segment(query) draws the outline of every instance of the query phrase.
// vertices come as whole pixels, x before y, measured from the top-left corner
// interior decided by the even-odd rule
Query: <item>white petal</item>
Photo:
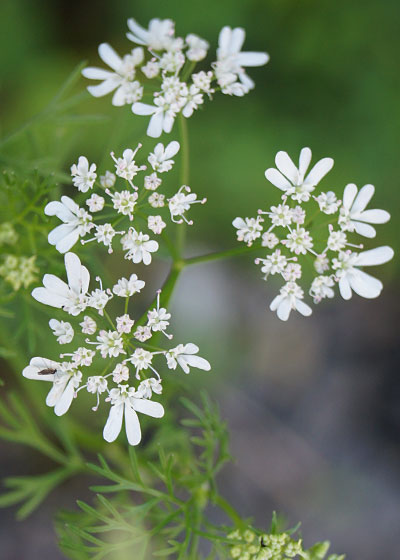
[[[383,285],[381,281],[364,272],[360,270],[355,270],[349,277],[349,282],[351,287],[355,293],[362,297],[370,299],[375,298],[379,296],[383,287]]]
[[[376,235],[376,231],[374,227],[368,224],[362,222],[356,221],[351,221],[354,225],[355,229],[358,234],[368,238],[374,238]]]
[[[61,201],[64,206],[70,211],[72,215],[77,215],[77,214],[79,210],[79,205],[74,202],[74,200],[69,197],[65,195],[61,197]]]
[[[33,289],[31,296],[35,299],[41,303],[58,308],[61,308],[69,303],[69,299],[49,291],[46,288],[41,287]]]
[[[171,132],[173,126],[174,120],[174,116],[173,116],[168,112],[164,115],[163,120],[163,128],[164,132],[169,133]]]
[[[121,430],[122,426],[123,414],[124,405],[125,404],[122,403],[111,406],[108,418],[103,431],[103,438],[108,442],[113,442],[118,436]]]
[[[57,416],[61,416],[66,413],[69,409],[71,405],[74,396],[75,390],[72,378],[70,379],[64,391],[59,399],[55,405],[54,411]]]
[[[97,97],[101,97],[106,95],[113,91],[120,83],[120,79],[116,79],[112,78],[114,79],[109,79],[105,81],[100,84],[93,86],[88,86],[87,89],[92,96]]]
[[[211,370],[211,366],[209,362],[203,358],[193,355],[189,355],[185,356],[187,362],[189,366],[204,370],[205,371],[209,371]]]
[[[147,104],[139,102],[137,102],[132,105],[132,110],[134,114],[139,115],[145,116],[154,114],[157,110],[157,107]]]
[[[66,253],[68,251],[75,245],[79,238],[79,233],[77,229],[76,229],[72,231],[68,234],[68,235],[58,241],[56,245],[56,249],[62,254]]]
[[[152,417],[159,418],[164,417],[164,408],[160,403],[153,401],[145,399],[140,399],[132,398],[131,400],[133,408],[137,411]]]
[[[65,376],[65,378],[55,383],[49,392],[46,399],[46,405],[52,407],[54,407],[58,401],[62,394],[68,382],[68,376]]]
[[[188,344],[184,345],[184,353],[187,354],[195,354],[199,351],[199,347],[196,345],[192,343],[186,343]]]
[[[287,153],[288,152],[280,151],[276,154],[275,161],[276,165],[279,171],[284,175],[294,184],[296,184],[298,179],[298,170],[291,159]]]
[[[154,113],[150,120],[147,130],[147,135],[154,138],[158,138],[162,133],[163,127],[163,112]]]
[[[86,294],[88,290],[90,281],[90,274],[88,270],[85,266],[81,266],[81,290],[82,294]]]
[[[289,317],[291,309],[291,306],[289,298],[285,297],[284,297],[279,305],[277,309],[277,315],[279,319],[283,321],[287,321]]]
[[[343,299],[347,300],[351,299],[352,295],[352,293],[350,285],[348,280],[347,277],[342,277],[339,281],[339,289],[340,293],[343,298]]]
[[[44,209],[44,213],[48,216],[52,216],[56,215],[61,221],[67,222],[75,219],[74,214],[67,208],[65,206],[62,202],[58,201],[51,201],[46,205]]]
[[[265,176],[267,180],[271,182],[274,186],[278,187],[280,190],[284,190],[288,189],[291,185],[287,179],[277,170],[274,168],[270,168],[265,171]]]
[[[172,159],[178,152],[180,148],[180,144],[176,141],[172,141],[166,146],[163,160]]]
[[[48,236],[48,240],[49,244],[54,245],[55,245],[63,238],[67,236],[73,231],[76,229],[75,226],[63,223],[58,226],[50,232]]]
[[[141,440],[141,430],[139,420],[137,415],[135,411],[131,405],[127,402],[125,405],[125,428],[128,441],[130,445],[137,445]]]
[[[231,40],[231,36],[232,32],[231,28],[228,26],[224,26],[221,30],[219,34],[218,45],[222,52],[221,54],[226,54],[228,51]]]
[[[309,316],[312,314],[312,310],[310,306],[301,300],[300,299],[296,299],[296,308],[298,312],[299,312],[304,316]]]
[[[334,162],[333,158],[323,158],[322,160],[318,161],[307,176],[305,181],[308,185],[315,186],[319,183],[322,178],[332,169]]]
[[[158,250],[159,246],[158,242],[154,240],[148,240],[150,241],[146,241],[144,245],[146,251],[152,252],[156,252]]]
[[[70,252],[65,254],[65,265],[67,276],[69,286],[75,294],[79,294],[81,291],[81,262],[79,258],[76,254]]]
[[[371,209],[362,212],[356,216],[358,220],[369,223],[376,224],[382,224],[388,222],[390,219],[390,215],[387,211],[379,209]]]
[[[265,64],[269,61],[269,56],[267,53],[259,52],[240,52],[238,56],[237,55],[237,60],[240,66],[249,67],[254,67],[261,66]]]
[[[148,31],[138,24],[135,19],[131,18],[127,21],[128,28],[133,32],[127,34],[128,39],[138,44],[146,45],[148,36],[149,35]]]
[[[246,224],[246,222],[242,219],[244,218],[237,217],[233,220],[232,224],[235,228],[239,229],[243,229],[247,227]]]
[[[354,184],[347,184],[344,190],[343,199],[343,205],[346,210],[350,210],[350,209],[357,194],[357,186]]]
[[[117,72],[121,69],[122,61],[118,54],[116,52],[110,45],[106,43],[101,43],[98,49],[99,55],[104,62],[114,70]]]
[[[125,105],[126,96],[125,93],[123,86],[120,86],[115,92],[112,99],[112,105],[117,107]]]
[[[273,300],[270,305],[270,310],[275,312],[284,297],[283,295],[279,294],[273,299]]]
[[[48,381],[54,381],[54,374],[39,374],[40,371],[48,369],[56,369],[60,366],[58,363],[48,359],[40,357],[35,357],[30,360],[30,364],[23,369],[22,375],[28,379]]]
[[[55,294],[63,297],[68,299],[70,295],[70,291],[66,283],[56,276],[52,274],[45,274],[42,281],[45,288],[49,291]]]
[[[82,74],[85,78],[99,80],[106,80],[113,77],[113,73],[107,70],[102,69],[95,67],[88,67],[82,70]]]
[[[306,147],[301,150],[299,158],[299,174],[303,177],[304,177],[307,170],[311,161],[312,153],[310,148]]]
[[[356,266],[373,266],[383,264],[387,262],[393,258],[394,252],[392,248],[388,246],[384,246],[376,248],[361,253],[358,255]]]
[[[244,42],[245,38],[245,30],[242,28],[238,27],[233,29],[231,34],[229,46],[229,50],[230,54],[235,54],[240,52]]]
[[[354,213],[362,212],[366,207],[371,199],[375,191],[375,187],[371,184],[367,184],[360,189],[351,209],[351,212]]]

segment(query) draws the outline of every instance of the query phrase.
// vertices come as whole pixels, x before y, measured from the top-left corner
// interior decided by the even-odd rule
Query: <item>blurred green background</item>
[[[245,50],[266,50],[272,58],[266,67],[249,70],[257,88],[244,98],[217,95],[189,120],[191,160],[191,187],[210,202],[195,211],[195,226],[189,233],[189,254],[235,246],[234,233],[230,224],[235,215],[253,215],[258,207],[271,200],[272,193],[264,177],[264,169],[273,165],[274,154],[282,148],[296,158],[301,147],[310,145],[315,157],[332,156],[336,164],[322,186],[340,193],[348,182],[375,184],[374,206],[390,209],[393,221],[379,228],[376,245],[389,244],[398,249],[398,209],[400,200],[398,155],[400,115],[398,66],[400,6],[398,0],[321,2],[316,0],[230,0],[191,2],[171,1],[115,1],[3,0],[0,5],[1,134],[3,138],[43,109],[75,66],[84,59],[98,66],[97,44],[109,41],[122,55],[133,47],[125,37],[127,17],[134,17],[144,25],[153,17],[174,18],[178,36],[194,32],[211,42],[211,61],[222,25],[243,26],[247,34]],[[400,450],[400,390],[396,370],[398,362],[398,258],[376,272],[386,285],[381,299],[371,302],[355,298],[348,304],[338,300],[316,310],[311,320],[295,318],[283,326],[266,309],[276,288],[266,288],[248,256],[239,261],[188,270],[179,286],[181,294],[174,300],[177,338],[188,331],[214,365],[214,376],[189,377],[194,388],[207,386],[220,403],[232,429],[233,449],[238,461],[223,478],[227,493],[245,515],[254,515],[259,525],[267,523],[273,507],[287,514],[291,522],[303,521],[304,534],[316,539],[331,538],[336,551],[367,560],[394,555],[397,545]],[[9,142],[0,153],[4,166],[20,166],[21,155],[45,173],[66,171],[82,152],[99,163],[106,152],[142,141],[148,119],[133,116],[129,108],[113,108],[109,97],[88,100],[76,110],[102,116],[95,122],[72,125],[61,120],[42,125],[41,139],[26,137],[23,145]],[[61,492],[53,503],[19,527],[3,512],[2,536],[9,559],[31,558],[24,534],[39,556],[56,559],[49,513],[59,502],[71,508],[71,499]],[[13,454],[3,469],[9,474],[11,461],[22,458]],[[82,78],[76,91],[83,90],[88,83]]]

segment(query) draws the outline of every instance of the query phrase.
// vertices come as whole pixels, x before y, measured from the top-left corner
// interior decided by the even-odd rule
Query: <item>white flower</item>
[[[141,439],[141,431],[137,412],[142,413],[157,418],[161,418],[164,414],[164,409],[161,404],[147,399],[137,398],[135,395],[135,390],[126,385],[111,389],[109,397],[112,406],[111,407],[108,419],[104,428],[103,435],[104,439],[109,442],[115,441],[121,431],[123,418],[125,416],[125,428],[128,441],[130,445],[137,445]]]
[[[271,221],[274,226],[281,226],[285,227],[292,223],[293,213],[292,209],[288,205],[284,204],[280,204],[277,206],[271,206],[269,214]]]
[[[119,279],[117,283],[113,287],[113,293],[120,297],[129,297],[135,294],[140,292],[145,285],[145,281],[139,280],[136,274],[132,274],[129,279],[123,278]]]
[[[50,319],[49,324],[50,328],[53,330],[53,334],[57,337],[57,342],[60,344],[66,344],[70,343],[73,339],[74,335],[74,330],[69,322],[59,321],[55,319]]]
[[[148,326],[138,326],[135,332],[134,333],[134,337],[138,340],[142,342],[144,342],[152,337],[152,332],[150,327]]]
[[[148,159],[149,162],[154,171],[161,173],[170,171],[175,163],[172,158],[179,152],[180,146],[179,142],[175,141],[171,141],[164,149],[164,145],[162,143],[158,143],[155,147],[153,152],[149,154]],[[154,188],[150,190],[156,190]]]
[[[110,194],[113,204],[114,209],[116,209],[118,213],[129,216],[129,220],[133,220],[133,214],[136,204],[138,197],[137,192],[131,192],[127,190],[122,191],[113,193],[109,192],[107,193]]]
[[[347,243],[347,238],[346,234],[342,231],[333,231],[333,229],[330,229],[330,232],[329,237],[327,242],[327,246],[330,250],[334,251],[338,251],[343,250]]]
[[[161,216],[159,215],[155,215],[157,216],[148,216],[148,228],[155,234],[161,234],[163,229],[166,227],[166,223],[163,221]]]
[[[153,369],[151,366],[152,362],[153,354],[150,352],[142,348],[137,348],[131,356],[130,355],[129,361],[135,366],[136,370],[136,376],[139,380],[140,376],[139,373],[141,370],[145,370],[149,368]]]
[[[72,355],[72,360],[74,364],[74,366],[81,366],[89,367],[92,363],[94,355],[95,357],[95,352],[89,349],[84,347],[79,347]]]
[[[336,195],[332,190],[327,192],[323,192],[318,195],[315,199],[318,203],[320,210],[327,215],[336,213],[341,203],[341,201],[337,199]]]
[[[57,416],[61,416],[67,412],[71,404],[75,394],[75,389],[79,386],[82,376],[81,372],[69,367],[69,364],[61,364],[45,358],[39,357],[35,357],[31,359],[29,366],[22,371],[23,376],[29,379],[45,381],[49,381],[54,384],[47,396],[46,403],[49,407],[54,407],[54,411]]]
[[[322,275],[323,273],[329,269],[329,260],[325,254],[322,254],[317,256],[314,262],[314,267],[317,272]]]
[[[352,294],[352,290],[362,297],[369,298],[375,298],[379,296],[383,287],[381,281],[371,276],[358,268],[364,266],[373,266],[385,263],[392,259],[394,254],[393,249],[387,246],[383,246],[377,248],[359,253],[354,253],[350,251],[340,252],[337,258],[332,259],[332,265],[336,272],[336,276],[339,281],[339,289],[343,298],[347,300],[351,298]]]
[[[113,71],[105,70],[100,68],[92,67],[85,68],[82,72],[83,76],[89,79],[99,80],[103,81],[99,85],[91,86],[87,88],[90,94],[96,97],[101,97],[115,90],[112,100],[113,106],[121,106],[125,104],[130,104],[140,100],[143,95],[143,89],[138,81],[134,81],[136,67],[142,63],[144,56],[143,49],[139,47],[134,49],[128,54],[121,58],[111,46],[103,42],[98,48],[99,56]]]
[[[332,288],[334,285],[334,280],[329,276],[319,276],[313,279],[309,292],[310,296],[313,297],[314,303],[318,304],[322,299],[327,298],[334,298],[334,291]]]
[[[296,280],[301,278],[302,272],[301,265],[297,263],[289,262],[291,263],[288,263],[285,269],[282,273],[283,278],[287,282],[295,282]]]
[[[369,184],[362,187],[359,192],[355,184],[348,184],[345,188],[343,198],[343,203],[340,211],[339,224],[343,230],[352,232],[355,231],[359,234],[366,237],[371,238],[376,237],[376,230],[371,224],[380,224],[385,223],[390,220],[390,215],[386,210],[376,209],[365,210],[374,193],[375,189],[373,185]]]
[[[124,258],[132,260],[136,264],[143,261],[144,265],[150,265],[152,258],[151,253],[156,252],[159,246],[157,242],[150,239],[148,235],[141,232],[137,232],[134,228],[129,228],[128,233],[121,238],[121,242],[124,250],[128,251]]]
[[[188,209],[189,211],[191,205],[197,203],[203,204],[207,201],[206,197],[201,200],[197,200],[197,195],[194,193],[192,193],[190,187],[183,185],[179,190],[172,198],[168,199],[168,204],[172,222],[179,224],[185,222],[189,225],[193,224],[193,220],[187,220],[184,214]],[[174,219],[177,217],[181,218],[178,220]],[[182,191],[186,191],[187,195],[186,193]]]
[[[262,263],[261,272],[265,273],[265,280],[270,275],[278,274],[282,274],[286,268],[288,261],[287,257],[281,254],[281,250],[279,248],[271,254],[267,256],[265,259],[261,258],[254,259],[256,264]]]
[[[153,393],[158,394],[162,394],[162,387],[161,380],[152,377],[141,381],[138,387],[136,394],[141,396],[141,398],[150,399]]]
[[[134,320],[132,320],[128,314],[125,314],[121,316],[116,318],[117,327],[117,331],[122,334],[123,333],[129,334],[131,331],[132,327],[134,324]]]
[[[137,190],[137,187],[133,185],[132,180],[134,176],[136,176],[139,171],[146,169],[146,166],[137,166],[135,162],[134,158],[137,152],[140,148],[142,144],[138,144],[137,148],[135,150],[129,149],[124,150],[122,158],[116,158],[113,152],[111,152],[111,156],[115,162],[116,175],[127,180],[134,189]]]
[[[281,288],[279,295],[274,298],[270,305],[270,309],[277,312],[278,318],[284,321],[288,320],[290,313],[292,309],[299,311],[302,315],[307,316],[311,315],[312,311],[310,307],[302,301],[304,294],[303,290],[294,282],[289,282]]]
[[[48,241],[51,245],[55,245],[56,249],[61,253],[69,251],[75,244],[79,238],[85,236],[94,226],[91,215],[83,209],[78,206],[72,199],[66,196],[62,196],[60,201],[52,201],[47,204],[43,212],[49,216],[56,216],[64,223],[58,226],[49,233],[48,237]]]
[[[103,210],[105,202],[105,200],[103,197],[93,193],[90,198],[86,200],[86,203],[89,208],[90,211],[94,213]],[[101,177],[100,180],[101,182]]]
[[[141,67],[141,69],[144,74],[148,79],[152,79],[158,75],[160,71],[160,65],[156,60],[155,58],[153,59],[148,61],[145,65]]]
[[[196,62],[202,60],[206,57],[208,48],[209,48],[209,43],[205,40],[194,34],[187,34],[185,41],[189,48],[186,53],[187,58],[191,61],[195,61]]]
[[[240,52],[245,38],[245,30],[241,28],[232,29],[226,25],[220,32],[217,53],[217,62],[213,64],[218,83],[222,89],[222,93],[231,94],[241,96],[253,89],[255,84],[245,72],[244,67],[248,67],[261,66],[267,63],[269,59],[269,54],[260,52]]]
[[[106,306],[108,302],[112,297],[111,291],[98,288],[91,292],[87,302],[88,306],[93,308],[97,310],[101,316],[104,314],[103,311]]]
[[[148,200],[149,204],[154,208],[159,208],[164,207],[165,203],[165,195],[157,193],[158,192],[154,192],[149,196]]]
[[[283,242],[289,250],[293,252],[297,255],[302,254],[306,254],[313,246],[313,241],[308,231],[303,228],[299,228],[291,231],[287,236],[287,239]]]
[[[130,375],[129,370],[129,369],[124,363],[120,363],[115,366],[115,367],[112,373],[113,375],[113,381],[116,383],[121,383],[122,381],[126,381],[128,380]]]
[[[256,218],[245,218],[245,219],[238,217],[233,220],[232,224],[237,230],[237,237],[238,241],[243,241],[249,246],[251,246],[255,240],[261,236],[262,227],[261,223],[264,220],[259,216]]]
[[[151,19],[149,23],[149,27],[147,30],[137,23],[135,19],[131,18],[127,22],[130,32],[126,33],[128,39],[137,44],[143,45],[154,51],[167,50],[171,48],[174,38],[174,22],[169,19],[162,20],[158,18]]]
[[[159,63],[160,68],[165,72],[170,73],[177,74],[185,64],[185,58],[184,54],[180,51],[168,51],[160,58]]]
[[[162,183],[162,179],[156,176],[158,175],[154,171],[151,175],[147,176],[144,177],[144,188],[151,191],[155,191],[161,184]]]
[[[96,231],[94,235],[95,239],[97,239],[98,243],[103,243],[108,249],[108,253],[113,253],[112,246],[112,241],[117,232],[114,229],[110,223],[100,224],[100,225],[96,226]]]
[[[116,331],[111,331],[101,330],[97,338],[97,348],[100,352],[103,358],[110,357],[116,357],[121,354],[126,354],[126,353],[123,347],[123,341],[120,334]]]
[[[87,383],[86,387],[88,392],[97,395],[97,401],[96,405],[92,409],[93,411],[97,411],[99,406],[99,395],[108,390],[107,383],[107,379],[101,376],[91,376],[87,378]]]
[[[85,156],[80,156],[78,160],[78,165],[74,164],[71,167],[71,175],[73,178],[73,183],[78,189],[80,191],[85,193],[86,192],[93,187],[95,181],[97,176],[96,172],[96,164],[92,163],[89,168],[89,162]]]
[[[115,185],[116,179],[116,178],[115,174],[107,170],[104,176],[100,176],[100,183],[102,187],[107,188],[111,188]]]
[[[172,129],[176,114],[181,108],[175,103],[168,102],[162,94],[154,98],[154,105],[151,105],[139,102],[132,104],[132,112],[137,115],[144,116],[151,116],[147,130],[147,135],[154,138],[158,138],[163,132],[170,133]]]
[[[96,332],[97,326],[96,322],[90,317],[88,316],[84,316],[84,320],[80,323],[80,325],[82,329],[82,333],[90,335],[94,334]]]
[[[334,162],[332,158],[324,158],[315,164],[306,177],[306,175],[311,159],[312,154],[310,148],[303,148],[300,153],[299,163],[299,167],[297,168],[287,153],[283,151],[278,152],[275,158],[275,164],[278,169],[270,168],[265,171],[265,176],[271,183],[293,199],[299,202],[306,202],[310,199],[310,194],[321,180],[331,169]]]
[[[190,374],[190,367],[193,367],[207,371],[210,371],[211,367],[210,363],[206,360],[196,355],[199,351],[199,347],[192,343],[184,344],[180,344],[176,347],[169,350],[166,354],[167,364],[169,369],[176,369],[178,364],[186,374]]]
[[[79,257],[73,253],[66,253],[65,258],[65,264],[68,281],[68,285],[57,277],[51,274],[45,274],[43,278],[43,283],[44,287],[36,288],[32,291],[32,295],[37,301],[50,306],[58,308],[62,308],[68,313],[72,315],[77,315],[87,307],[87,299],[86,295],[89,285],[90,275],[86,267],[82,266]]]
[[[262,235],[262,241],[261,243],[263,247],[268,247],[266,248],[273,249],[279,242],[279,240],[277,236],[272,232],[264,232]]]
[[[169,326],[169,319],[171,318],[171,314],[167,312],[166,308],[160,307],[160,296],[161,292],[160,289],[157,293],[157,305],[155,309],[149,310],[147,315],[148,319],[147,326],[150,327],[153,332],[162,332],[168,338],[172,338],[172,336],[165,333],[166,328]]]
[[[183,117],[189,118],[193,114],[194,110],[197,110],[200,105],[204,103],[203,95],[200,91],[198,87],[193,84],[189,87],[188,93],[185,104],[182,110]]]
[[[304,223],[306,215],[306,214],[305,210],[299,205],[292,209],[292,219],[293,223],[298,224],[300,225]]]
[[[209,96],[216,91],[211,88],[211,84],[213,77],[213,73],[210,71],[207,72],[203,71],[199,71],[201,72],[191,75],[193,83],[197,88],[205,93]]]

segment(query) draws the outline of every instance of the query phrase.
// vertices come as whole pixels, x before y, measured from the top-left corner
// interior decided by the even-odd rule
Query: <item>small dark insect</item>
[[[47,368],[38,372],[38,375],[47,375],[56,373],[57,369]]]

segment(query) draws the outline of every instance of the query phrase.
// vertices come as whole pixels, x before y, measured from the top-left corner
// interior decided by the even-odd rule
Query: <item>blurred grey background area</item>
[[[243,99],[217,97],[189,121],[192,160],[191,187],[210,200],[195,216],[195,226],[189,234],[189,255],[236,246],[231,220],[238,215],[251,215],[270,195],[263,174],[280,148],[295,156],[302,146],[309,145],[317,158],[329,155],[335,158],[335,166],[323,189],[341,191],[347,182],[376,184],[375,206],[390,209],[393,221],[379,228],[377,239],[371,246],[390,244],[398,251],[398,211],[400,200],[398,157],[400,111],[398,66],[400,5],[398,0],[323,3],[316,0],[229,0],[183,3],[177,0],[152,2],[119,0],[113,2],[45,0],[2,0],[0,7],[0,48],[2,133],[12,130],[43,108],[72,69],[83,59],[98,66],[97,45],[106,40],[122,53],[132,48],[124,36],[127,17],[135,16],[144,26],[151,17],[172,17],[181,36],[193,31],[210,41],[212,53],[223,24],[247,28],[246,50],[267,50],[272,58],[267,67],[250,72],[257,84],[255,91]],[[232,261],[207,264],[185,270],[173,301],[173,319],[177,340],[188,332],[214,366],[211,373],[197,372],[186,379],[193,393],[204,387],[218,403],[231,431],[231,449],[236,461],[227,467],[219,481],[227,497],[244,516],[254,517],[257,527],[268,527],[273,509],[286,516],[291,526],[301,520],[305,544],[329,538],[333,551],[355,559],[396,558],[400,523],[400,422],[398,258],[374,271],[386,285],[380,298],[371,302],[355,296],[349,303],[338,299],[318,306],[309,320],[293,314],[287,324],[281,323],[267,308],[280,286],[263,282],[251,256]],[[27,521],[16,523],[13,510],[0,510],[0,557],[6,560],[61,559],[51,518],[60,507],[74,508],[76,498],[89,499],[88,480],[84,478],[63,484]],[[88,153],[93,160],[100,160],[110,126],[117,123],[109,98],[92,101],[93,112],[110,113],[112,122],[76,131],[76,143],[58,156],[57,165],[66,170],[80,153]],[[1,476],[45,472],[48,467],[37,455],[0,441]],[[142,135],[148,122],[132,117],[132,138]]]

